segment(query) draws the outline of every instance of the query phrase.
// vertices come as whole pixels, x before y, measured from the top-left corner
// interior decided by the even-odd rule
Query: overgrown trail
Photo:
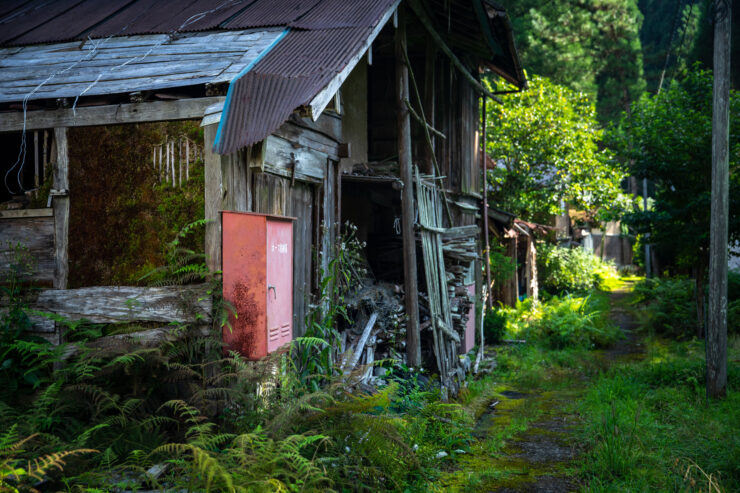
[[[459,454],[455,469],[444,476],[441,482],[442,489],[448,491],[519,492],[566,492],[579,490],[581,486],[577,478],[578,458],[584,451],[575,433],[580,421],[575,409],[577,401],[586,389],[589,376],[627,359],[639,357],[641,350],[640,343],[632,331],[636,324],[625,304],[629,290],[624,288],[610,294],[610,318],[625,333],[625,338],[613,347],[598,354],[566,374],[556,367],[546,369],[530,378],[525,375],[511,383],[501,384],[491,381],[486,402],[471,403],[478,417],[474,435],[475,441],[468,454]]]

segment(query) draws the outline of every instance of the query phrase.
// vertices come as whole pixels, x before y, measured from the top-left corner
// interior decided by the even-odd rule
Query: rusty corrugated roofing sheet
[[[386,18],[400,0],[66,0],[8,0],[0,3],[0,47],[135,35],[167,34],[175,41],[178,33],[201,31],[245,30],[254,28],[285,27],[287,34],[280,37],[276,45],[269,47],[256,62],[250,62],[231,84],[219,131],[216,150],[224,154],[261,140],[281,124],[296,108],[306,105],[359,54],[381,20]],[[519,66],[514,44],[504,58],[514,57],[514,61],[492,58],[513,80],[520,79],[520,74],[510,73]],[[470,0],[474,8],[480,9],[489,0]],[[455,4],[470,8],[466,0],[458,0]],[[434,3],[444,0],[429,0],[434,10]]]

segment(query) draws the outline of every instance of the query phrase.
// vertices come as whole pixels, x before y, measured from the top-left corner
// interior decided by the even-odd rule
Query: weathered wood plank
[[[223,96],[192,99],[113,105],[78,107],[74,113],[71,109],[63,109],[48,111],[28,111],[26,119],[26,130],[62,127],[75,127],[176,120],[197,119],[203,117],[205,110],[210,106],[225,101]],[[0,132],[23,130],[24,121],[22,112],[0,113]]]
[[[191,286],[145,287],[115,286],[104,286],[73,289],[53,289],[40,291],[36,301],[30,305],[35,310],[54,313],[72,320],[86,320],[93,323],[115,323],[136,321],[157,322],[192,322],[202,319],[206,324],[211,316],[212,303],[206,285]]]
[[[334,161],[339,161],[339,142],[325,135],[325,134],[296,123],[291,119],[274,132],[275,135],[291,142],[296,143],[308,148],[327,155]]]
[[[301,146],[297,144],[295,145],[283,138],[271,135],[266,140],[264,170],[277,175],[289,178],[308,182],[321,183],[326,175],[326,165],[327,155]]]
[[[15,260],[13,256],[13,246],[20,244],[27,248],[34,262],[32,279],[36,281],[52,281],[54,277],[55,262],[54,227],[54,217],[32,217],[0,218],[0,280],[9,271],[11,263]]]
[[[206,125],[204,129],[205,203],[204,216],[206,220],[205,233],[205,247],[206,263],[211,273],[221,270],[221,218],[219,212],[222,208],[223,186],[223,181],[221,161],[221,156],[213,152],[213,147],[218,125]]]
[[[443,241],[446,240],[466,238],[477,238],[479,230],[478,225],[470,225],[466,226],[461,226],[453,227],[445,229],[442,233],[442,237]]]
[[[53,208],[42,208],[40,209],[26,209],[4,210],[0,210],[0,219],[17,218],[45,217],[53,217]]]
[[[67,128],[55,128],[54,139],[56,150],[56,158],[53,164],[53,188],[50,192],[54,214],[54,240],[55,262],[53,286],[57,289],[66,289],[68,279],[68,250],[69,212],[70,208],[68,191],[69,187],[68,169],[69,163],[67,133]]]
[[[0,101],[8,102],[19,101],[30,93],[32,99],[41,99],[123,93],[139,90],[145,90],[179,87],[201,83],[230,81],[246,66],[257,58],[281,33],[281,29],[266,29],[261,32],[188,33],[173,39],[159,35],[114,38],[87,43],[61,43],[40,47],[25,47],[21,49],[0,49],[0,71],[3,75],[0,85]]]

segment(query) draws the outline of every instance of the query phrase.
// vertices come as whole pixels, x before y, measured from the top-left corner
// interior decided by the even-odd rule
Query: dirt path
[[[445,491],[518,492],[534,492],[555,493],[575,491],[581,489],[577,479],[577,459],[584,450],[573,433],[580,420],[575,411],[575,403],[585,390],[587,381],[583,374],[550,391],[535,391],[525,385],[496,387],[493,399],[478,420],[474,434],[476,440],[468,454],[458,456],[456,470],[451,472],[440,482]],[[625,305],[628,289],[612,293],[610,313],[612,319],[624,332],[625,338],[610,349],[598,354],[595,364],[605,369],[619,361],[638,356],[641,352],[640,343],[632,330],[636,325]]]

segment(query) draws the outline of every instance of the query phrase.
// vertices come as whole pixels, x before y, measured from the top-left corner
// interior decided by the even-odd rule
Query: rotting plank
[[[42,290],[31,306],[35,310],[54,313],[70,320],[86,320],[92,323],[114,323],[140,321],[151,322],[194,322],[201,319],[205,324],[210,319],[212,304],[207,285],[190,286],[144,287],[118,286],[103,286],[74,289],[60,289]]]
[[[28,111],[25,120],[25,129],[29,130],[62,127],[76,127],[177,120],[193,119],[202,118],[207,107],[224,102],[224,97],[219,96],[171,101],[162,101],[114,105],[79,107],[74,111],[70,109]],[[23,130],[24,125],[23,112],[0,113],[0,132]]]
[[[18,260],[14,258],[14,247],[19,244],[26,248],[34,261],[31,279],[38,281],[46,281],[50,282],[54,280],[55,260],[54,229],[54,218],[49,216],[43,217],[22,217],[0,218],[0,268],[0,278],[4,278],[11,268],[11,263]]]
[[[205,247],[206,263],[211,274],[221,270],[221,221],[220,214],[223,192],[221,156],[213,152],[213,145],[218,125],[206,125],[204,129],[204,153],[205,179],[204,216],[206,221],[205,230]]]
[[[283,177],[315,183],[321,183],[326,175],[326,163],[327,155],[292,143],[283,138],[272,135],[267,137],[264,164],[264,170]]]
[[[67,133],[67,128],[55,128],[54,137],[56,152],[56,158],[53,164],[53,189],[49,192],[52,199],[52,204],[54,212],[54,241],[55,261],[53,285],[55,289],[66,289],[68,279],[68,244],[70,203],[69,202],[69,186],[68,169],[69,163]]]

